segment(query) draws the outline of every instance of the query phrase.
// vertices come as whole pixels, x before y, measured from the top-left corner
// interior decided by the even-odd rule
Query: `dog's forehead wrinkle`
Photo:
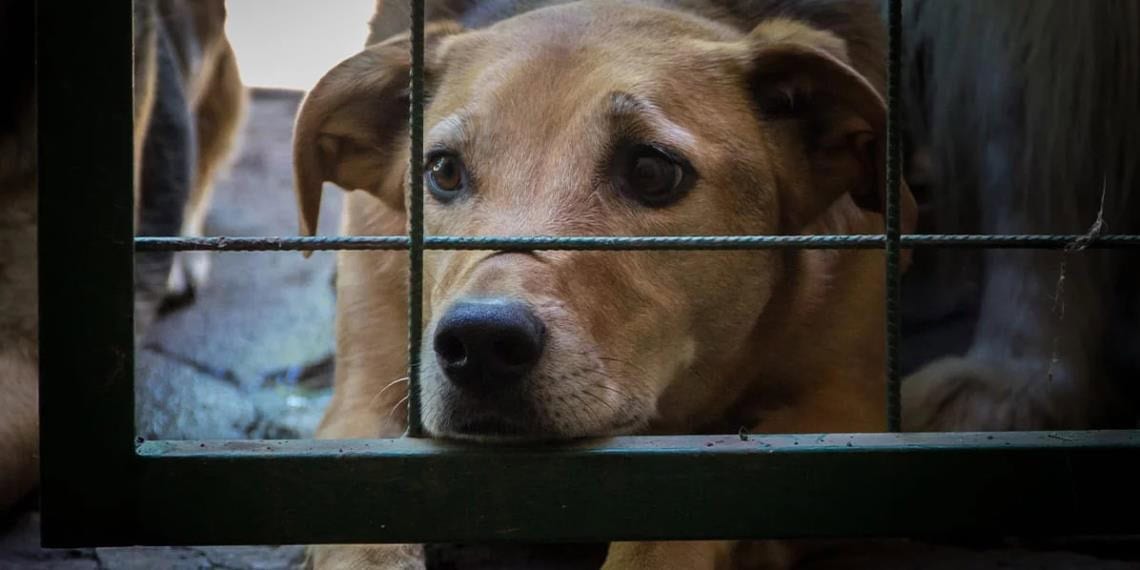
[[[644,126],[653,136],[663,138],[665,143],[681,147],[686,150],[695,143],[695,135],[668,117],[667,113],[649,97],[643,96],[624,90],[616,90],[611,92],[604,98],[608,100],[608,112],[614,131],[622,131],[625,126]]]
[[[611,107],[611,113],[615,115],[634,114],[647,111],[653,104],[634,94],[624,90],[614,90],[609,93],[608,97]]]
[[[459,111],[448,115],[439,120],[428,132],[427,137],[429,144],[441,143],[454,145],[466,143],[470,136],[470,118],[465,112]]]

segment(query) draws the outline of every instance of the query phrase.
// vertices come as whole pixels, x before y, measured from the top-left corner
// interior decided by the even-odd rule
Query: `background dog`
[[[438,20],[427,27],[426,220],[428,234],[443,235],[647,235],[880,233],[885,129],[883,31],[873,2],[588,2],[479,2],[453,21]],[[883,430],[883,256],[881,251],[738,251],[695,254],[676,252],[430,252],[425,255],[425,334],[422,394],[426,429],[434,436],[488,442],[568,439],[629,433],[706,433],[740,429],[776,432]],[[295,165],[303,231],[313,233],[322,183],[329,180],[348,190],[344,231],[348,234],[400,234],[405,228],[408,41],[405,34],[373,45],[330,71],[308,95],[296,120]],[[341,252],[338,269],[338,335],[336,392],[320,430],[320,437],[395,437],[405,429],[406,254],[399,252]],[[710,568],[743,555],[732,543],[643,543],[612,545],[608,565],[614,568]],[[316,565],[400,567],[422,564],[413,547],[316,548]],[[913,227],[914,204],[904,191],[904,225]],[[455,9],[455,4],[430,5],[437,15]]]
[[[1140,37],[1140,4],[1128,0],[1001,2],[980,0],[905,2],[907,120],[919,160],[912,160],[912,180],[924,208],[921,231],[945,233],[1052,233],[1087,234],[1140,233]],[[904,357],[911,368],[922,367],[904,383],[905,426],[913,430],[1079,429],[1135,426],[1140,357],[1140,258],[1135,251],[1084,251],[1079,241],[1064,252],[920,250],[907,280]]]
[[[33,3],[16,0],[2,0],[0,4],[0,74],[5,86],[0,92],[0,395],[0,511],[22,497],[35,482],[37,475],[35,452],[37,448],[37,353],[35,249],[36,239],[34,117]]]
[[[224,32],[226,13],[225,0],[150,0],[135,3],[136,27],[136,164],[141,165],[137,173],[137,234],[161,236],[201,236],[214,177],[231,153],[246,105],[246,96],[233,51]],[[207,278],[209,258],[206,252],[156,252],[137,255],[136,289],[137,321],[142,328],[161,310],[192,299],[195,287]]]
[[[224,35],[225,7],[223,0],[147,0],[135,2],[135,66],[136,232],[142,235],[196,235],[201,231],[213,177],[229,154],[245,104],[245,95],[232,51]],[[1,0],[0,5],[0,69],[6,84],[0,95],[0,251],[0,397],[0,510],[9,506],[33,488],[38,472],[37,345],[35,101],[34,40],[34,3],[21,0]],[[136,332],[141,334],[166,302],[191,297],[195,283],[205,278],[205,259],[149,252],[136,257]]]

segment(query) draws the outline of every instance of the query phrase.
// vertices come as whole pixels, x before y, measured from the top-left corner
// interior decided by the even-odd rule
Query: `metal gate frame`
[[[413,0],[412,230],[407,237],[134,239],[132,224],[132,1],[104,0],[97,2],[36,2],[40,185],[41,419],[43,545],[50,547],[136,545],[342,543],[979,535],[1059,535],[1140,533],[1140,431],[1019,433],[624,437],[591,444],[507,449],[463,446],[415,438],[338,441],[141,441],[134,427],[133,253],[155,249],[268,250],[408,248],[411,258],[410,345],[418,346],[423,249],[596,249],[885,248],[888,258],[888,416],[892,432],[898,429],[898,258],[901,247],[1065,247],[1081,236],[899,235],[899,92],[900,0],[890,1],[891,46],[888,223],[885,236],[744,236],[549,238],[470,238],[423,235],[422,216],[423,6]],[[1140,236],[1096,237],[1087,247],[1138,247]],[[417,435],[419,404],[414,395],[410,405],[413,435]],[[418,353],[412,350],[410,378],[418,379]]]

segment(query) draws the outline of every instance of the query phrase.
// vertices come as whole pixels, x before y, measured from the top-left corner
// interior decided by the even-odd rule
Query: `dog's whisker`
[[[606,408],[611,415],[616,414],[616,410],[612,404],[596,394],[591,391],[587,390],[583,392],[583,393],[589,396]]]
[[[403,377],[392,381],[374,395],[369,403],[369,407],[375,406],[384,394],[386,392],[391,388],[401,383],[408,383],[408,377]]]
[[[615,394],[624,398],[627,396],[626,393],[612,386],[602,383],[594,385],[597,387]]]
[[[388,417],[391,417],[395,414],[396,410],[407,403],[410,397],[406,395],[392,407],[388,414]]]
[[[640,374],[645,375],[646,373],[645,369],[629,361],[617,358],[601,356],[596,356],[597,359],[603,362],[611,362],[628,367]]]
[[[392,387],[400,383],[407,383],[410,379],[407,377],[403,377],[392,381],[385,386],[378,394],[382,394]]]
[[[582,398],[582,392],[572,394],[573,398],[579,405],[579,410],[587,414],[588,414],[588,420],[595,425],[601,424],[600,419],[597,411]]]

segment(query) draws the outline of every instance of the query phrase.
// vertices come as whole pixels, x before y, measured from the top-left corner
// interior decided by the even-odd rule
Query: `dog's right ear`
[[[760,113],[769,124],[796,125],[800,140],[788,148],[803,156],[810,183],[801,187],[789,187],[783,195],[782,213],[787,228],[795,232],[820,215],[844,194],[849,195],[857,206],[869,212],[883,214],[886,203],[886,173],[887,105],[875,86],[855,68],[848,55],[847,43],[834,33],[795,20],[773,19],[758,24],[749,35],[747,44],[749,81]],[[917,207],[905,182],[901,189],[900,202],[904,231],[912,231],[917,219]]]
[[[301,234],[311,236],[316,234],[323,182],[332,182],[347,190],[362,190],[372,194],[398,211],[403,212],[403,184],[390,182],[403,177],[393,177],[393,168],[405,173],[407,167],[394,161],[407,155],[406,147],[408,135],[411,55],[410,33],[405,33],[368,48],[338,65],[326,74],[307,95],[299,111],[294,132],[293,148],[295,187],[300,214]],[[425,27],[425,77],[432,75],[433,49],[440,38],[461,32],[462,27],[455,22],[437,22]]]

